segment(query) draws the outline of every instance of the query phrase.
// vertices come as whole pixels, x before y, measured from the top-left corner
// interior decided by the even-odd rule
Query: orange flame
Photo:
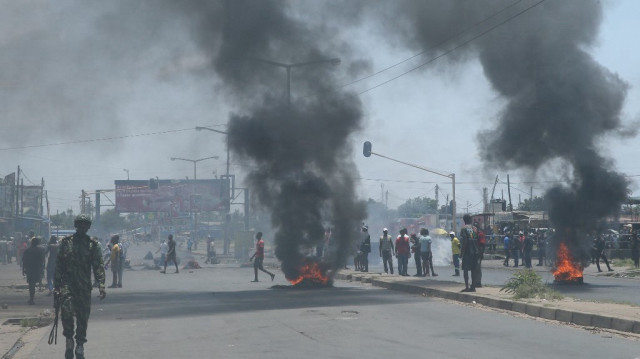
[[[556,263],[556,268],[553,273],[557,281],[576,281],[583,277],[583,269],[575,264],[571,255],[569,252],[568,248],[564,242],[560,242],[558,249]]]
[[[292,284],[292,285],[296,285],[306,279],[314,282],[324,284],[322,285],[327,285],[329,281],[329,277],[325,274],[327,270],[323,270],[321,265],[317,262],[313,261],[307,261],[307,263],[302,266],[299,271],[300,273],[299,277],[295,279],[291,279],[287,278]]]

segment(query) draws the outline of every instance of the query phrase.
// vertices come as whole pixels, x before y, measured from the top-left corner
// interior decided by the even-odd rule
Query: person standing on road
[[[518,237],[515,237],[509,240],[511,252],[514,260],[514,266],[515,268],[519,267],[519,255],[521,248],[521,243]]]
[[[410,242],[412,243],[411,247],[411,251],[414,255],[414,259],[416,267],[417,273],[413,276],[422,276],[422,272],[421,251],[421,244],[416,234],[412,233],[410,237]]]
[[[83,345],[86,341],[87,326],[90,313],[92,283],[91,278],[92,269],[99,288],[99,297],[102,301],[106,296],[104,266],[99,243],[88,236],[87,232],[91,225],[91,219],[86,215],[80,215],[75,218],[74,225],[76,229],[75,234],[63,238],[60,243],[57,258],[55,276],[55,294],[61,307],[61,316],[63,327],[63,333],[66,338],[66,345],[65,358],[74,359],[74,315],[76,319],[75,340],[75,358],[84,359],[84,350]]]
[[[363,224],[362,230],[364,237],[360,247],[361,257],[361,270],[364,272],[368,272],[368,255],[371,250],[371,243],[370,236],[368,232],[368,226]]]
[[[468,214],[464,214],[463,219],[465,224],[460,231],[461,247],[462,265],[463,275],[465,283],[465,288],[462,292],[475,292],[476,289],[479,263],[480,250],[478,246],[478,239],[477,228],[471,224],[471,216]],[[471,272],[471,285],[469,285],[469,272]]]
[[[165,261],[167,256],[168,250],[168,246],[165,240],[163,240],[160,245],[160,246],[156,252],[156,253],[160,252],[161,254],[160,260],[159,263],[161,266]]]
[[[420,231],[420,237],[421,249],[422,265],[423,269],[422,273],[424,277],[429,275],[429,268],[431,271],[432,276],[437,276],[434,270],[433,265],[432,242],[432,239],[429,235],[429,230],[423,227]]]
[[[398,263],[398,272],[400,276],[408,276],[407,272],[408,260],[410,253],[409,237],[407,234],[407,228],[400,229],[399,235],[396,239],[395,250]]]
[[[631,252],[634,265],[635,268],[640,268],[640,239],[638,238],[638,234],[637,232],[633,232],[631,239]]]
[[[537,244],[538,258],[538,262],[537,266],[543,266],[544,264],[545,253],[546,243],[546,233],[542,232],[542,233],[539,232],[537,237],[536,246]]]
[[[380,238],[379,243],[379,247],[380,257],[382,257],[384,268],[385,273],[389,273],[393,274],[393,263],[392,259],[394,251],[393,239],[389,236],[387,228],[383,228],[383,234]]]
[[[34,236],[31,240],[31,246],[23,252],[22,259],[22,270],[23,276],[26,276],[29,289],[29,298],[28,305],[34,305],[35,287],[36,284],[41,282],[44,273],[45,263],[45,252],[39,247],[40,239]]]
[[[532,268],[532,254],[534,243],[534,241],[531,235],[527,235],[524,239],[524,247],[523,251],[524,255],[524,263],[526,268]]]
[[[510,232],[506,232],[506,233],[503,240],[503,246],[505,254],[505,259],[503,263],[504,267],[509,267],[509,262],[511,250],[510,236]]]
[[[171,233],[168,237],[168,241],[167,245],[168,247],[167,256],[164,263],[164,267],[163,271],[161,271],[162,274],[166,273],[166,268],[169,261],[173,261],[175,265],[176,270],[175,273],[179,273],[178,264],[177,265],[176,247],[176,243],[173,239],[173,235]]]
[[[263,267],[264,253],[264,241],[262,238],[263,235],[261,231],[256,234],[257,243],[256,241],[256,251],[250,259],[250,261],[254,261],[254,280],[251,282],[258,282],[258,269],[270,275],[272,281],[274,280],[275,274],[268,271]]]
[[[48,255],[48,259],[46,268],[47,274],[47,287],[49,291],[48,295],[52,295],[53,291],[53,287],[54,281],[56,264],[59,245],[56,236],[51,236],[47,248]]]
[[[450,235],[452,248],[453,262],[455,271],[453,275],[454,276],[460,276],[460,257],[461,247],[459,239],[455,236],[455,232],[450,232],[449,235]]]
[[[602,272],[601,268],[600,267],[600,259],[603,259],[608,269],[608,271],[613,271],[604,253],[605,246],[605,242],[601,234],[598,234],[595,242],[596,256],[596,263],[598,271],[598,272]]]
[[[119,243],[119,235],[113,235],[110,240],[111,248],[111,252],[110,257],[106,264],[111,266],[112,276],[112,285],[108,288],[117,288],[122,286],[121,278],[118,277],[121,272],[122,260],[121,262],[122,253],[122,249]]]

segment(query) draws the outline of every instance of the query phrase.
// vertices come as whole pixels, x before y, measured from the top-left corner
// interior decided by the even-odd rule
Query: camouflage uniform
[[[99,284],[99,289],[104,291],[105,283],[105,275],[101,250],[98,242],[87,235],[76,233],[74,235],[63,238],[60,243],[58,251],[55,275],[55,288],[60,291],[61,317],[63,328],[63,333],[66,338],[73,338],[74,328],[73,316],[76,315],[77,323],[75,339],[78,344],[86,343],[86,336],[87,324],[90,313],[92,283],[91,276],[91,269],[93,268],[94,277]]]

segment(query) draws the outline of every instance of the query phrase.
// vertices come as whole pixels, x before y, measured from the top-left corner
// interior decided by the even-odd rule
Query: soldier
[[[91,270],[93,269],[94,276],[99,288],[99,297],[102,301],[106,296],[105,287],[105,275],[100,246],[98,242],[90,238],[87,233],[91,225],[91,219],[86,215],[80,215],[75,218],[74,225],[76,229],[76,233],[70,236],[64,237],[60,242],[57,259],[55,277],[55,293],[61,306],[61,315],[63,327],[63,333],[66,338],[66,345],[65,358],[74,359],[74,316],[76,317],[75,344],[75,356],[80,359],[84,359],[84,350],[83,345],[86,341],[87,324],[90,313],[92,283],[91,278]]]
[[[24,251],[22,261],[22,270],[23,276],[26,276],[29,289],[29,294],[30,298],[28,302],[29,306],[34,304],[35,284],[41,282],[44,273],[45,255],[44,251],[39,247],[40,239],[34,236],[31,240],[31,245],[28,249]]]

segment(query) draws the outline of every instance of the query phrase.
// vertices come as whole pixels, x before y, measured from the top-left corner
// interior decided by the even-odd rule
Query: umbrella
[[[444,229],[440,228],[437,228],[432,231],[432,233],[435,235],[448,235],[449,232]]]

